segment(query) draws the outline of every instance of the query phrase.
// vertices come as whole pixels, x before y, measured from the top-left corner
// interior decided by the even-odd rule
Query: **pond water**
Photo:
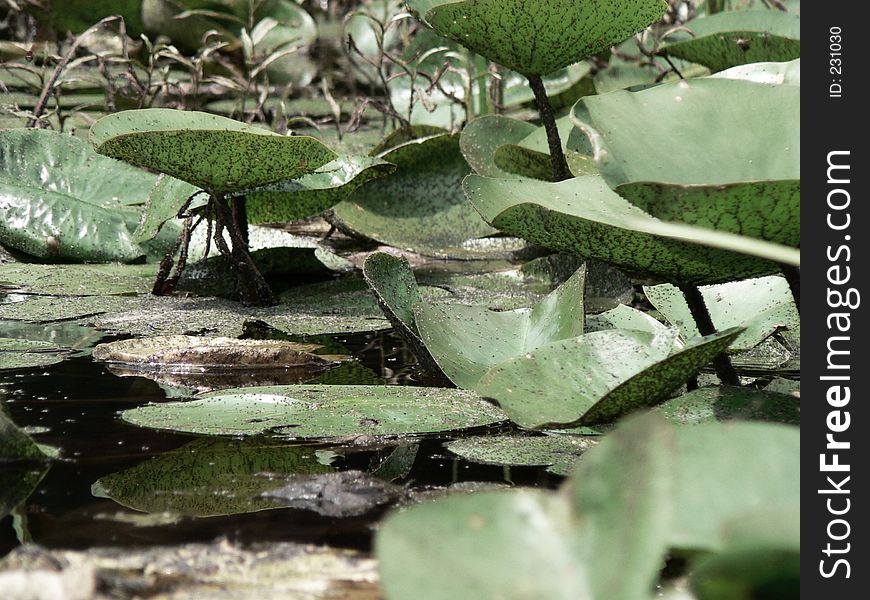
[[[85,548],[97,546],[147,546],[211,541],[222,536],[237,542],[284,541],[321,544],[369,551],[375,522],[389,509],[387,504],[361,515],[342,518],[325,517],[311,510],[282,508],[239,515],[179,518],[164,514],[148,521],[144,514],[93,494],[90,488],[99,479],[134,467],[199,439],[194,436],[137,427],[119,420],[119,411],[166,399],[166,393],[156,382],[142,377],[118,377],[85,355],[48,367],[0,374],[0,396],[5,397],[10,416],[40,443],[57,447],[61,454],[29,496],[13,513],[0,521],[0,557],[27,539],[48,548]],[[487,466],[455,459],[443,447],[444,437],[419,438],[420,445],[409,473],[395,482],[423,490],[460,482],[486,482],[555,487],[561,479],[540,468]],[[421,375],[409,350],[390,331],[365,334],[334,336],[332,341],[349,350],[357,361],[378,377],[349,383],[393,385],[440,385]],[[328,464],[340,470],[370,470],[392,452],[389,441],[376,447],[351,445],[332,447],[321,444],[309,444],[319,455],[332,457]],[[214,494],[233,494],[233,489],[214,489]],[[0,479],[14,480],[9,470]]]

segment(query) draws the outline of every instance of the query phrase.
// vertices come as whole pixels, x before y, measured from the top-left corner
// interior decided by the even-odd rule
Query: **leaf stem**
[[[528,75],[527,77],[531,88],[535,96],[541,119],[546,131],[550,153],[553,172],[553,180],[557,182],[572,178],[562,149],[561,141],[556,123],[554,111],[551,104],[542,79],[539,75]]]
[[[792,265],[780,264],[780,267],[784,276],[788,283],[794,299],[799,315],[800,313],[800,268]]]
[[[716,330],[700,289],[693,285],[680,285],[679,288],[683,294],[700,333],[704,336],[715,334]],[[723,352],[714,358],[713,362],[717,375],[723,384],[739,386],[740,380],[726,352]]]

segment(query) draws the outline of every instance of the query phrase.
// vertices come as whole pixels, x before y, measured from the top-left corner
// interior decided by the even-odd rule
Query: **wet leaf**
[[[223,117],[200,112],[165,109],[145,109],[115,113],[101,119],[92,126],[89,139],[99,153],[162,172],[214,193],[236,192],[297,177],[312,172],[338,157],[315,138],[305,136],[284,136]]]
[[[800,86],[788,85],[761,85],[751,81],[719,78],[701,78],[666,84],[634,93],[622,91],[582,99],[573,109],[576,122],[591,140],[602,176],[615,191],[654,217],[798,247],[800,238]],[[709,135],[710,130],[729,132],[725,135]]]
[[[658,220],[614,193],[600,177],[585,176],[558,183],[529,180],[502,180],[471,175],[463,183],[469,200],[491,224],[506,232],[554,249],[607,261],[620,268],[673,281],[699,284],[712,283],[778,272],[779,268],[770,261],[799,265],[799,251],[737,235]]]
[[[588,316],[586,322],[586,332],[610,330],[630,330],[646,332],[651,335],[661,335],[667,330],[667,326],[645,313],[625,305],[620,305],[612,309],[596,315]]]
[[[468,204],[462,192],[461,180],[470,171],[459,149],[459,136],[440,135],[406,143],[386,152],[381,158],[398,166],[398,171],[388,178],[367,183],[333,209],[335,221],[344,230],[401,249],[438,257],[462,256],[464,242],[495,233]]]
[[[50,342],[12,338],[0,337],[0,371],[8,369],[17,369],[41,367],[61,362],[65,357],[62,349]]]
[[[423,341],[441,369],[456,386],[473,390],[490,367],[540,348],[551,342],[575,337],[582,334],[584,327],[583,298],[585,269],[580,269],[567,281],[532,308],[500,312],[492,311],[480,306],[419,304],[415,312],[416,323]]]
[[[37,444],[13,422],[6,414],[4,405],[0,403],[0,465],[19,461],[44,460],[46,457]]]
[[[321,347],[315,344],[303,344],[273,340],[242,340],[230,338],[175,335],[169,336],[122,340],[98,345],[93,352],[94,360],[147,370],[166,371],[244,370],[251,371],[262,369],[285,369],[291,367],[306,367],[312,370],[327,368],[334,365],[336,361],[311,353]]]
[[[363,515],[378,507],[402,498],[406,490],[404,486],[394,485],[358,470],[350,470],[311,476],[292,475],[282,478],[275,478],[271,485],[281,482],[285,484],[262,493],[264,498],[279,503],[285,507],[309,510],[328,517],[342,518]]]
[[[523,0],[408,0],[407,5],[423,22],[443,35],[500,64],[523,74],[546,74],[584,59],[629,37],[659,19],[665,11],[665,4],[658,0],[620,0],[616,2],[591,1],[579,3],[568,0],[548,0],[540,2],[532,12]]]
[[[268,185],[255,191],[245,192],[249,223],[273,223],[293,221],[320,213],[345,199],[364,183],[390,175],[396,170],[395,166],[381,159],[361,156],[341,155],[336,159],[320,167],[315,171],[290,181]]]
[[[731,346],[732,351],[751,349],[779,328],[800,329],[800,317],[787,282],[782,276],[771,276],[700,287],[701,292],[716,329],[720,330],[738,326],[747,329]],[[646,296],[668,321],[679,328],[686,339],[700,335],[681,291],[670,283],[644,288]]]
[[[722,421],[743,420],[764,421],[800,425],[800,400],[791,395],[764,390],[757,390],[745,387],[717,386],[700,388],[663,403],[657,410],[670,420],[684,425],[688,425],[711,421]]]
[[[302,385],[226,390],[207,394],[194,401],[157,404],[125,411],[121,418],[133,424],[161,429],[213,435],[253,435],[266,432],[294,439],[323,438],[341,438],[349,436],[382,436],[444,432],[492,424],[504,420],[504,415],[494,406],[469,391],[435,388],[328,385],[324,386]]]
[[[738,65],[768,61],[774,62],[789,61],[800,57],[800,15],[774,10],[748,10],[744,11],[726,11],[694,19],[666,38],[660,49],[663,53],[707,66],[715,72]]]
[[[283,507],[283,503],[261,497],[261,493],[274,489],[279,483],[268,474],[280,475],[293,473],[314,474],[331,472],[332,468],[321,465],[318,461],[313,448],[285,445],[254,438],[242,440],[230,439],[202,439],[191,442],[177,449],[148,459],[129,469],[102,477],[92,485],[92,492],[95,496],[109,498],[126,507],[150,513],[172,512],[180,515],[201,517],[247,513]]]
[[[594,424],[610,422],[635,410],[658,404],[729,346],[740,330],[730,330],[704,338],[697,338],[684,347],[675,344],[675,334],[666,333],[653,336],[637,331],[606,330],[587,334],[579,337],[550,343],[526,354],[500,363],[487,371],[473,389],[482,395],[495,399],[515,423],[525,427],[539,427],[550,424]]]
[[[144,294],[150,292],[156,272],[155,265],[47,265],[20,263],[0,264],[0,285],[34,294],[83,296],[126,295]]]
[[[123,163],[100,156],[85,142],[72,136],[41,129],[14,129],[0,132],[0,242],[7,246],[40,258],[98,262],[133,260],[146,253],[133,241],[127,221],[118,211],[120,207],[143,203],[150,196],[163,202],[176,196],[174,190],[156,187],[157,177]]]
[[[572,465],[580,455],[597,443],[594,438],[568,435],[542,436],[531,436],[511,435],[509,436],[483,436],[462,438],[448,443],[445,446],[449,451],[469,461],[487,464],[522,466],[531,466]]]

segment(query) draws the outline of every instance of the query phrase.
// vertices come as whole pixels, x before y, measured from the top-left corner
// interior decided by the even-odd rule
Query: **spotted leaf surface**
[[[523,0],[407,0],[407,6],[423,21],[438,32],[489,59],[523,74],[545,74],[582,60],[631,36],[659,19],[664,13],[667,4],[660,0],[588,0],[581,2],[570,0],[540,0],[534,3]]]
[[[658,220],[613,192],[601,177],[584,176],[558,183],[529,180],[507,180],[470,176],[464,184],[469,200],[488,222],[504,231],[553,249],[607,261],[623,269],[667,280],[703,284],[774,273],[780,270],[772,261],[800,264],[797,250],[741,236]]]
[[[619,91],[582,99],[574,109],[575,120],[591,140],[602,176],[618,193],[657,218],[749,236],[795,247],[800,245],[800,86],[791,85],[763,85],[747,80],[708,78],[675,82],[636,92]],[[709,131],[722,131],[724,135],[710,135]]]
[[[738,65],[762,62],[773,62],[790,61],[800,57],[800,15],[774,10],[748,10],[744,11],[726,11],[693,20],[667,38],[661,48],[664,53],[709,67],[714,72]]]
[[[101,119],[91,127],[89,139],[99,153],[162,172],[214,193],[235,192],[294,178],[311,172],[337,158],[336,154],[314,138],[306,136],[284,136],[223,117],[200,112],[165,109],[145,109],[115,113]]]

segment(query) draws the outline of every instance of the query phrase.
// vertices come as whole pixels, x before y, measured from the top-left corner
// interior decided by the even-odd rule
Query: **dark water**
[[[80,548],[101,545],[151,545],[209,541],[222,536],[244,543],[259,541],[288,541],[324,544],[366,550],[371,547],[372,527],[387,509],[377,509],[363,516],[338,519],[299,509],[279,509],[225,517],[186,518],[174,524],[140,527],[117,517],[137,513],[108,499],[93,497],[90,486],[99,478],[133,466],[156,455],[184,446],[196,437],[130,426],[119,419],[119,411],[166,399],[163,390],[151,380],[140,377],[118,377],[87,357],[78,357],[47,368],[0,374],[0,396],[5,396],[9,414],[20,427],[33,428],[35,441],[60,448],[62,459],[53,462],[47,474],[17,511],[18,535],[14,529],[12,515],[0,520],[0,557],[19,544],[19,536],[47,547]],[[399,482],[424,487],[471,481],[508,482],[523,485],[554,487],[559,480],[539,469],[485,466],[454,459],[442,448],[443,438],[423,440],[409,476]],[[350,351],[357,360],[376,375],[365,382],[395,385],[434,385],[419,373],[407,348],[390,332],[350,336],[337,336],[332,340]],[[340,469],[366,469],[384,453],[384,449],[347,452],[333,464]]]

